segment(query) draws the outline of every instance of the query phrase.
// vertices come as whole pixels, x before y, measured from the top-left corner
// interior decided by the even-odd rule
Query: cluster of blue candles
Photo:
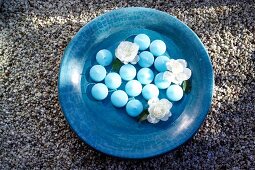
[[[126,110],[129,116],[135,117],[139,115],[144,109],[142,102],[134,98],[141,94],[147,100],[153,98],[157,98],[159,95],[159,89],[166,89],[166,95],[170,101],[177,101],[181,99],[183,95],[183,89],[178,85],[171,85],[171,81],[164,79],[164,72],[167,71],[166,62],[170,60],[170,58],[164,54],[166,51],[166,44],[161,40],[155,40],[151,42],[150,38],[145,34],[138,34],[134,39],[134,43],[138,45],[140,50],[138,63],[142,69],[137,70],[132,64],[126,64],[121,66],[119,73],[113,72],[107,73],[105,67],[111,65],[115,57],[112,54],[109,50],[105,49],[100,50],[96,55],[96,60],[98,64],[93,66],[90,70],[90,76],[92,80],[96,82],[91,91],[92,96],[97,100],[104,100],[112,90],[111,98],[111,102],[115,107],[120,108],[126,106]],[[121,85],[122,81],[126,82],[124,90],[118,89]],[[151,68],[153,65],[158,72],[155,76]]]

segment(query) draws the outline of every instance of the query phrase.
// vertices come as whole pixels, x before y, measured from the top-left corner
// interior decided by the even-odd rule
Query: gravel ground
[[[132,169],[255,169],[255,91],[255,1],[248,1],[244,2],[227,0],[223,1],[166,1],[162,0],[154,1],[107,1],[97,0],[93,1],[81,0],[51,0],[45,1],[41,0],[0,0],[0,127],[0,169],[42,169]],[[134,161],[121,160],[104,155],[93,150],[80,141],[70,129],[60,109],[58,101],[57,86],[58,70],[63,51],[69,41],[82,26],[92,19],[109,10],[128,6],[141,6],[155,8],[176,16],[192,28],[198,35],[209,51],[215,72],[215,90],[212,108],[205,122],[195,137],[185,145],[173,152],[153,159]]]

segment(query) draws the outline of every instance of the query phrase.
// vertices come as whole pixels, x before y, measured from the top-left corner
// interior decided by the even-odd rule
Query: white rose
[[[188,67],[187,69],[187,62],[185,60],[181,59],[177,59],[177,60],[172,59],[166,63],[167,69],[170,71],[166,71],[164,74],[164,78],[165,78],[176,84],[181,85],[184,80],[188,80],[191,76],[191,71]]]
[[[148,101],[149,108],[148,109],[149,115],[147,117],[148,122],[153,123],[153,124],[157,123],[161,120],[166,122],[171,115],[171,114],[170,110],[172,106],[172,104],[169,100],[165,99],[158,100],[160,99],[156,98],[153,98]]]
[[[139,59],[137,53],[138,55],[139,46],[137,44],[127,41],[122,41],[116,49],[115,53],[116,57],[123,63],[125,64],[132,63],[130,64],[135,64],[137,63]]]

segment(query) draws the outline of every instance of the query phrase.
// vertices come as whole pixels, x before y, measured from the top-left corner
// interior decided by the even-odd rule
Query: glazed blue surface
[[[214,81],[213,78],[213,69],[209,57],[205,48],[199,39],[193,31],[175,17],[171,16],[166,13],[151,9],[145,8],[121,8],[107,13],[93,20],[79,30],[67,47],[64,53],[61,63],[58,84],[59,99],[61,107],[68,122],[76,134],[85,142],[97,150],[107,154],[123,158],[146,158],[162,154],[177,148],[193,136],[197,131],[206,117],[211,104],[212,94]],[[110,98],[111,92],[105,100],[99,101],[95,100],[91,94],[92,85],[88,83],[93,82],[89,76],[89,69],[96,64],[96,53],[102,49],[109,49],[114,55],[114,50],[120,42],[131,37],[142,33],[148,35],[152,41],[158,39],[165,41],[167,48],[166,53],[171,59],[183,58],[188,62],[188,66],[192,71],[191,83],[192,87],[190,94],[184,94],[183,98],[177,102],[173,102],[173,106],[171,110],[172,114],[168,121],[155,124],[151,124],[145,121],[140,123],[126,113],[125,108],[115,108],[111,103]],[[160,90],[159,98],[164,98],[167,96]],[[140,100],[141,94],[135,98]],[[109,72],[110,68],[106,66],[106,70]]]

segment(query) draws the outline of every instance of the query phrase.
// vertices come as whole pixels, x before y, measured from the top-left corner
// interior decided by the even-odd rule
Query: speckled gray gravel
[[[81,0],[37,1],[31,0],[1,0],[2,5],[0,10],[0,169],[53,169],[181,169],[255,169],[255,78],[255,1],[241,2],[237,1],[181,1],[183,2],[161,0],[144,2],[140,1],[107,1],[97,0],[93,1]],[[205,122],[196,136],[180,149],[157,158],[137,161],[126,161],[110,157],[92,150],[80,141],[70,129],[60,109],[57,96],[57,83],[59,64],[65,47],[75,33],[86,23],[97,16],[109,10],[128,6],[141,6],[155,8],[169,13],[176,16],[187,24],[196,32],[208,49],[215,69],[215,90],[212,108]]]

